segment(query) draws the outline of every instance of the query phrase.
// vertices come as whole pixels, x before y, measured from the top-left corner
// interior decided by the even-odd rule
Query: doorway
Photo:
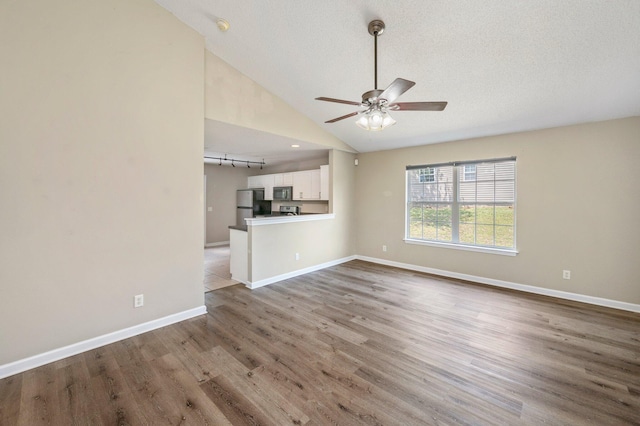
[[[230,266],[230,248],[228,244],[204,248],[204,291],[207,292],[232,285],[238,284],[238,282],[231,279]]]

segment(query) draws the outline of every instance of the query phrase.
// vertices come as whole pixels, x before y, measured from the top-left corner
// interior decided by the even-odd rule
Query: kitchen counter
[[[280,221],[276,222],[271,221],[274,219],[280,219],[288,222],[292,222],[333,218],[332,215],[316,213],[302,213],[298,215],[291,215],[284,213],[275,212],[268,215],[257,215],[256,217],[246,219],[247,223],[251,222],[252,225],[259,225],[264,223],[260,220],[270,220],[270,222],[263,222],[268,224],[277,223],[284,223]],[[247,232],[248,230],[248,226],[230,225],[229,229],[237,230]],[[317,216],[312,218],[309,216]]]
[[[300,213],[297,215],[291,214],[289,213],[273,212],[270,214],[260,215],[256,215],[256,218],[271,217],[293,216],[311,215],[322,214],[320,213]]]
[[[303,214],[299,215],[274,215],[252,218],[246,220],[248,226],[256,226],[269,225],[283,223],[303,222],[308,221],[332,219],[335,219],[335,214],[331,213],[325,214],[317,213]]]
[[[278,239],[304,238],[305,233],[304,229],[315,228],[316,224],[306,224],[302,222],[317,221],[322,221],[335,219],[335,214],[305,214],[289,216],[281,214],[245,219],[247,226],[229,226],[230,238],[230,270],[233,279],[242,283],[251,289],[267,284],[268,280],[260,277],[259,273],[264,273],[264,265],[259,262],[255,263],[257,259],[263,258],[273,251],[273,247],[264,247],[276,240],[270,234],[279,233]],[[308,249],[310,254],[313,244],[306,240],[301,247],[306,243],[310,244]],[[286,232],[288,227],[291,223],[291,232]],[[281,230],[277,227],[286,228]],[[274,225],[273,228],[267,225]],[[302,234],[299,229],[303,229]]]

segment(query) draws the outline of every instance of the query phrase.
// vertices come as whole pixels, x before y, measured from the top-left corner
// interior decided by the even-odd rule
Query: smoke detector
[[[229,29],[230,25],[229,22],[224,19],[220,18],[216,20],[216,24],[218,28],[221,32],[225,32]]]

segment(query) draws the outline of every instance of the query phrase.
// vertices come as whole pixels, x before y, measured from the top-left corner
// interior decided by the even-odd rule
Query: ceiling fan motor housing
[[[379,102],[380,103],[386,103],[386,100],[380,99],[377,98],[383,93],[383,90],[378,89],[374,89],[363,93],[362,98],[362,103],[367,105],[371,105]]]

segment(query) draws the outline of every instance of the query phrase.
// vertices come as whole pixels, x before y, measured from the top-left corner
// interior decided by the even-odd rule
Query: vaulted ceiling
[[[425,0],[318,0],[155,0],[204,36],[207,49],[279,97],[326,130],[357,150],[363,152],[434,143],[640,115],[640,1],[634,0],[455,0],[447,1]],[[366,29],[372,19],[383,19],[387,28],[378,41],[378,86],[383,89],[397,77],[415,81],[416,85],[398,100],[406,102],[427,101],[449,101],[447,108],[441,112],[400,111],[392,113],[398,123],[380,132],[369,132],[356,127],[354,117],[330,125],[323,122],[362,108],[313,100],[320,96],[360,101],[362,93],[373,89],[373,38]],[[220,17],[230,22],[229,31],[221,32],[215,24]]]

